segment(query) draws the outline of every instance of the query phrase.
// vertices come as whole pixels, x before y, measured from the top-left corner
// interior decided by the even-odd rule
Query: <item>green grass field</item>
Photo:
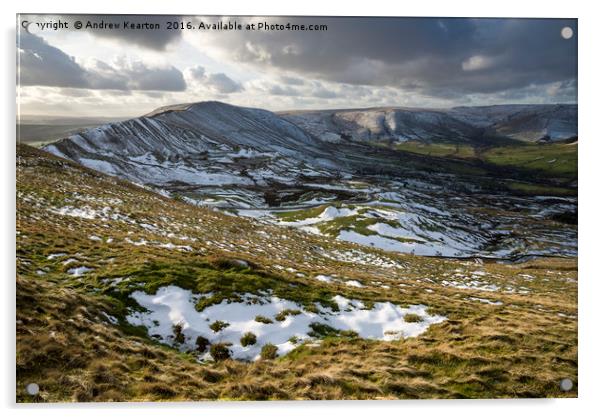
[[[485,150],[481,155],[481,159],[486,162],[505,167],[507,166],[528,169],[541,172],[551,176],[555,176],[567,178],[576,178],[577,174],[578,144],[569,144],[559,143],[557,144],[528,144],[517,146],[498,147]]]
[[[550,143],[546,144],[526,143],[518,143],[502,146],[475,147],[469,144],[433,143],[425,143],[412,141],[390,145],[393,149],[418,155],[442,158],[449,161],[446,166],[455,171],[453,161],[458,160],[475,163],[482,163],[482,175],[491,170],[500,169],[509,175],[513,171],[525,181],[531,181],[553,179],[568,182],[574,181],[577,177],[578,147],[577,143]],[[470,172],[468,166],[459,164],[458,173]],[[543,184],[539,184],[539,188],[543,188]],[[561,194],[567,194],[561,190]]]
[[[441,157],[462,158],[473,158],[476,156],[474,148],[470,145],[466,144],[438,143],[426,143],[411,141],[400,143],[394,144],[394,149],[404,151],[425,155]]]

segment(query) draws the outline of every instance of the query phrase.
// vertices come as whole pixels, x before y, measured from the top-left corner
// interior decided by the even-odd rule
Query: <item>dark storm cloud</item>
[[[60,87],[86,87],[88,84],[86,78],[86,72],[76,63],[74,59],[63,52],[59,49],[47,44],[44,40],[39,37],[23,32],[20,37],[18,55],[18,71],[20,75],[20,81],[21,85],[41,85],[48,85]]]
[[[469,100],[473,97],[489,97],[506,101],[529,100],[575,101],[577,86],[577,20],[571,19],[362,18],[276,17],[259,18],[202,17],[204,23],[228,20],[291,24],[327,24],[328,31],[196,31],[200,48],[211,56],[217,49],[228,64],[243,63],[254,66],[265,82],[245,79],[244,86],[224,73],[207,73],[202,66],[186,69],[186,80],[211,92],[224,95],[244,91],[260,91],[268,95],[282,97],[310,97],[327,101],[347,97],[371,97],[372,92],[380,91],[380,98],[390,90],[419,100],[439,102]],[[21,84],[128,91],[134,90],[183,91],[187,86],[182,73],[175,67],[152,67],[141,62],[124,60],[113,62],[75,59],[37,37],[21,31],[20,70]],[[86,31],[97,38],[114,39],[128,54],[127,45],[136,45],[155,51],[162,51],[176,47],[182,35],[182,30],[166,30],[166,22],[193,19],[174,16],[88,16],[80,15],[48,16],[44,20],[88,21],[120,23],[124,21],[161,24],[162,30]],[[576,34],[569,41],[559,34],[564,26],[570,26]]]
[[[563,39],[560,34],[562,27],[569,26],[576,32],[576,20],[532,19],[462,19],[412,18],[265,18],[268,23],[328,24],[328,30],[319,32],[266,31],[219,33],[209,39],[213,46],[218,46],[232,59],[268,69],[273,68],[319,79],[350,84],[398,87],[407,90],[439,97],[473,93],[490,93],[572,79],[576,79],[577,36],[569,40]]]
[[[31,85],[61,87],[122,90],[143,90],[182,91],[187,88],[182,74],[176,67],[150,67],[139,61],[131,61],[120,59],[111,64],[96,60],[92,61],[85,67],[76,62],[74,58],[69,56],[59,49],[50,45],[39,37],[22,30],[18,41],[19,65],[18,69],[21,85],[27,86]]]

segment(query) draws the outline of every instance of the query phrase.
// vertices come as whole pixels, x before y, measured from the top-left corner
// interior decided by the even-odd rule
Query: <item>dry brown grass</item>
[[[567,376],[577,383],[577,259],[545,259],[517,265],[485,264],[390,254],[366,248],[361,250],[398,263],[399,268],[352,264],[323,257],[316,247],[332,250],[358,250],[356,246],[291,230],[261,225],[170,200],[134,186],[76,166],[26,147],[19,147],[21,162],[18,173],[17,300],[17,401],[198,401],[202,400],[468,398],[575,397],[578,389],[566,393],[559,390],[559,381]],[[290,292],[290,297],[336,293],[370,302],[389,301],[402,305],[425,303],[431,312],[445,315],[448,319],[417,338],[386,343],[347,337],[326,337],[318,347],[302,346],[282,358],[246,363],[230,360],[205,364],[196,361],[195,356],[158,344],[141,331],[126,324],[124,317],[133,302],[113,290],[106,280],[143,273],[149,285],[159,285],[177,276],[207,271],[224,276],[235,273],[230,260],[246,259],[253,277],[276,277],[278,282],[294,284],[305,293]],[[79,204],[102,210],[110,198],[120,199],[120,211],[135,223],[86,219],[57,215],[48,209]],[[487,281],[500,287],[511,286],[516,292],[464,290],[442,285],[443,279],[456,269],[487,271]],[[157,224],[166,231],[199,239],[174,243],[190,245],[193,251],[169,251],[152,245],[136,246],[126,241],[167,242],[165,234],[140,228],[141,222]],[[336,274],[368,283],[376,279],[392,287],[384,293],[378,285],[358,289],[336,284],[323,284],[310,277],[319,273]],[[81,278],[66,273],[70,267],[84,265],[95,269]],[[23,388],[32,381],[40,385],[40,394],[32,399]],[[469,296],[500,301],[502,305],[483,304]],[[152,265],[168,265],[163,273],[152,275]],[[66,253],[64,258],[48,260],[49,254]],[[118,324],[111,324],[105,313],[120,319]],[[92,196],[100,201],[81,202],[84,196]],[[90,234],[102,237],[102,242],[89,240]],[[285,271],[290,266],[306,276]],[[76,259],[70,265],[61,263],[68,258]],[[201,263],[215,270],[196,268]],[[204,276],[194,276],[202,285]]]

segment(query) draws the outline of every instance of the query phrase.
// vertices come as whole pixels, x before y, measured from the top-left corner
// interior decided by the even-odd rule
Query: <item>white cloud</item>
[[[475,71],[487,69],[492,67],[494,63],[494,59],[490,57],[485,56],[481,55],[475,55],[462,62],[462,69],[465,71]]]
[[[221,94],[229,94],[239,92],[245,89],[243,85],[223,73],[207,73],[204,67],[200,66],[196,66],[187,69],[185,72],[187,77],[190,81],[190,83],[202,89],[206,89],[214,93]]]
[[[210,74],[207,78],[207,85],[216,92],[226,94],[240,91],[243,89],[241,85],[233,80],[223,73],[217,73],[215,74]]]

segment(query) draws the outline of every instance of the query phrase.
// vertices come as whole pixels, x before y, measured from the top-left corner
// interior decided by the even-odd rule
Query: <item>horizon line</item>
[[[33,113],[23,113],[17,116],[17,124],[19,121],[20,117],[43,118],[97,119],[114,119],[112,118],[127,119],[141,117],[155,112],[161,109],[177,106],[190,106],[198,104],[215,102],[237,107],[261,109],[277,114],[295,112],[343,111],[373,110],[380,109],[400,109],[441,111],[450,110],[457,108],[479,108],[490,107],[513,106],[552,106],[567,105],[578,106],[578,102],[535,103],[508,103],[469,105],[458,105],[442,107],[430,106],[423,107],[417,106],[391,105],[387,105],[360,107],[347,107],[343,108],[339,107],[325,108],[296,108],[281,110],[272,110],[262,107],[237,105],[225,101],[213,100],[201,100],[203,101],[185,103],[179,102],[165,105],[157,107],[150,111],[131,115],[126,114],[110,116],[78,115],[70,115],[66,114],[62,115]]]

